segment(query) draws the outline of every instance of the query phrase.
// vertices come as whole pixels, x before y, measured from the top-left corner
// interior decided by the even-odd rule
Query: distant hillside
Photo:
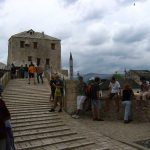
[[[4,63],[0,62],[0,69],[4,69],[6,65]]]
[[[101,74],[93,73],[90,73],[83,75],[84,81],[87,81],[91,78],[100,77],[102,79],[110,79],[111,78],[113,74]]]

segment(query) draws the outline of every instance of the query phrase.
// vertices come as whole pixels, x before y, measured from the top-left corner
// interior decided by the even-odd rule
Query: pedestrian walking
[[[38,64],[36,68],[36,72],[37,72],[37,82],[40,83],[40,80],[41,80],[41,82],[43,84],[43,68]],[[39,80],[39,79],[41,79]]]
[[[29,76],[29,81],[28,83],[29,85],[32,78],[34,82],[34,84],[36,84],[35,79],[35,77],[36,69],[33,63],[31,61],[31,65],[30,63],[28,70]]]

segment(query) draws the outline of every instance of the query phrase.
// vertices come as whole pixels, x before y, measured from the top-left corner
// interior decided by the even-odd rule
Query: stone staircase
[[[3,96],[7,106],[11,113],[11,123],[12,121],[15,143],[17,150],[63,150],[76,149],[81,150],[85,149],[88,150],[92,149],[95,144],[84,137],[71,130],[64,122],[60,116],[58,112],[48,112],[51,106],[49,102],[50,89],[48,83],[45,78],[44,84],[40,84],[34,85],[32,84],[28,85],[27,79],[16,79],[14,80],[10,80],[4,92]]]

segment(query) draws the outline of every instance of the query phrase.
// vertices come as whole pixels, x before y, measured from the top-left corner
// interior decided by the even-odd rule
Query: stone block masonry
[[[65,93],[64,100],[63,105],[64,103],[64,109],[67,113],[71,114],[76,111],[77,105],[76,100],[77,96],[77,92],[76,88],[77,84],[77,81],[70,80],[66,80],[65,83]]]

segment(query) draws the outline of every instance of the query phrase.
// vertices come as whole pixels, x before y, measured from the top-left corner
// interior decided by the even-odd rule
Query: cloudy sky
[[[31,29],[38,32],[44,32],[49,35],[61,39],[62,47],[62,66],[64,69],[68,69],[69,55],[71,50],[73,55],[75,72],[86,73],[90,72],[101,73],[113,73],[116,71],[123,71],[125,67],[127,70],[132,69],[150,69],[150,0],[0,0],[0,62],[7,63],[8,40],[11,35]]]

